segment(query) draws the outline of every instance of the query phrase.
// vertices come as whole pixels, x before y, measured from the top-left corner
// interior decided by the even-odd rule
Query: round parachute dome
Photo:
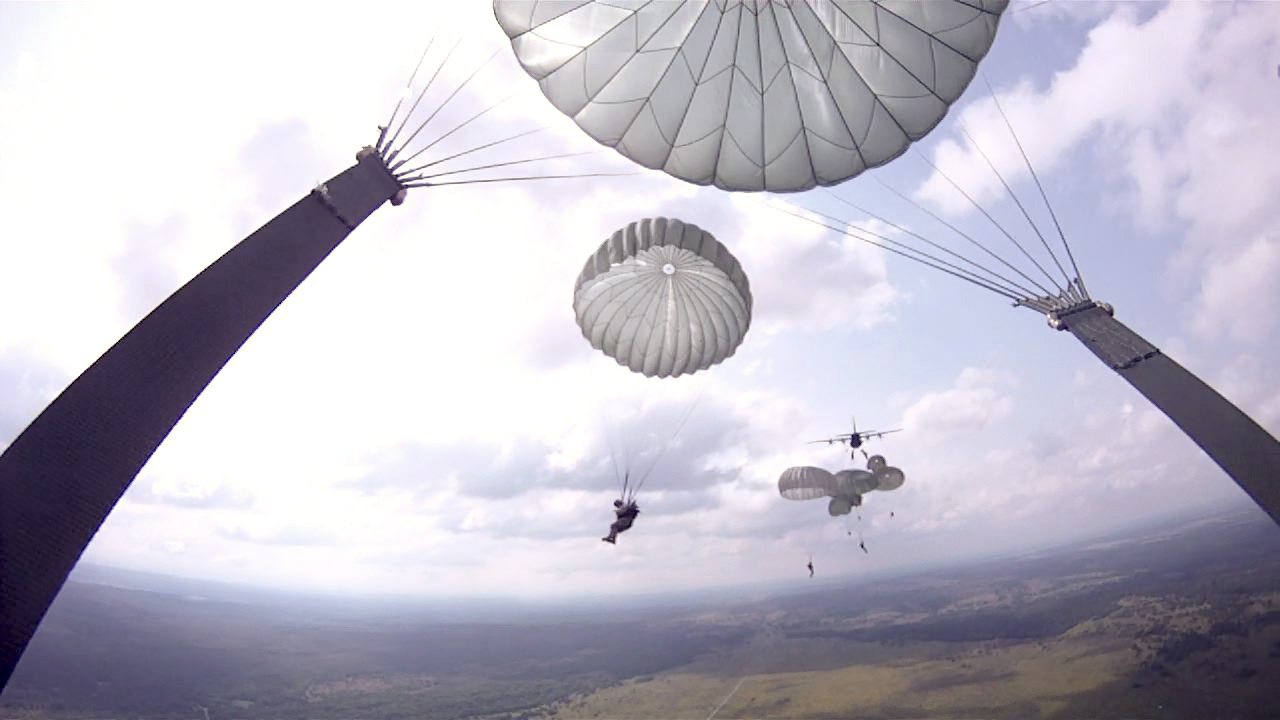
[[[608,238],[586,263],[575,285],[574,306],[577,322],[591,345],[630,369],[650,377],[674,377],[705,369],[730,357],[741,343],[750,324],[752,301],[748,281],[737,260],[712,235],[696,226],[676,219],[654,218],[631,223]]]
[[[864,494],[878,488],[877,476],[869,472],[861,470],[841,470],[835,476],[837,486],[842,494]]]
[[[878,473],[886,467],[887,463],[885,458],[881,455],[873,455],[868,458],[867,467],[871,472]]]
[[[778,485],[780,493],[784,498],[794,500],[809,500],[838,494],[837,479],[829,472],[820,468],[808,466],[787,468],[779,478]]]
[[[885,491],[895,490],[903,485],[905,481],[905,474],[899,468],[893,467],[886,467],[881,471],[876,473],[875,476],[878,483],[878,489]]]
[[[834,516],[848,515],[853,507],[861,504],[861,498],[857,496],[843,496],[833,497],[829,503],[828,508],[829,515]]]
[[[935,127],[966,88],[993,41],[1007,0],[943,0],[879,2],[828,0],[789,3],[742,0],[625,3],[589,0],[494,0],[495,15],[522,66],[536,80],[551,103],[595,139],[636,162],[693,183],[731,190],[789,192],[836,184],[893,159]]]

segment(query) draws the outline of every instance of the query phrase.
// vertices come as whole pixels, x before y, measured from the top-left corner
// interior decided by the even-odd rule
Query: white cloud
[[[742,231],[741,260],[750,271],[758,326],[771,334],[793,329],[805,332],[819,332],[841,327],[870,328],[889,320],[889,310],[900,295],[888,281],[883,253],[856,239],[837,235],[764,205],[757,196],[735,195],[733,203]],[[887,227],[872,220],[868,225],[876,232],[887,233]]]
[[[1280,298],[1280,235],[1257,238],[1242,247],[1224,251],[1215,263],[1205,270],[1193,322],[1195,331],[1209,339],[1226,336],[1239,343],[1257,344],[1268,339],[1268,335],[1279,325],[1271,313],[1264,309],[1268,299]]]
[[[1139,13],[1151,7],[1114,6],[1106,19],[1092,29],[1073,67],[1055,74],[1043,89],[1025,80],[1000,93],[1000,102],[1042,177],[1078,165],[1104,174],[1096,183],[1122,182],[1123,193],[1109,199],[1108,213],[1131,216],[1149,230],[1181,230],[1180,255],[1174,269],[1191,276],[1201,275],[1205,290],[1192,307],[1198,329],[1239,325],[1239,303],[1225,296],[1271,290],[1259,273],[1239,272],[1244,253],[1261,254],[1277,234],[1272,198],[1280,194],[1280,165],[1254,161],[1260,149],[1280,146],[1280,125],[1266,120],[1280,114],[1273,58],[1280,47],[1280,8],[1271,3],[1217,4],[1173,2],[1144,18]],[[982,97],[966,106],[957,118],[1012,183],[1027,178],[1027,171],[991,98]],[[953,138],[937,143],[934,161],[983,205],[992,204],[1004,191],[974,147]],[[917,196],[954,214],[971,213],[972,207],[936,172],[918,188]],[[1266,316],[1250,319],[1239,337],[1271,330],[1276,321]],[[1233,274],[1242,280],[1240,290],[1227,290],[1222,279]]]
[[[902,327],[918,302],[889,281],[883,253],[764,207],[758,196],[728,195],[647,172],[628,178],[416,190],[404,206],[379,210],[271,317],[186,414],[94,542],[89,557],[112,564],[307,588],[420,592],[559,592],[695,586],[785,575],[816,549],[823,572],[848,572],[950,556],[962,534],[977,552],[1038,533],[1048,518],[1100,508],[1109,521],[1194,500],[1195,484],[1220,481],[1159,415],[1105,405],[1114,388],[1090,372],[1080,387],[1054,389],[1100,399],[1048,431],[1034,430],[1039,392],[1001,370],[949,368],[950,358],[928,358],[931,390],[911,397],[889,457],[908,474],[907,485],[868,504],[863,521],[876,554],[843,553],[847,529],[819,504],[782,501],[774,485],[783,467],[835,462],[835,451],[803,444],[851,399],[871,418],[881,388],[918,387],[924,363],[864,374],[860,354],[883,329],[907,346],[937,326]],[[444,3],[399,12],[379,36],[360,32],[367,9],[306,16],[267,7],[251,22],[235,13],[173,9],[66,8],[23,37],[17,58],[0,69],[0,306],[19,310],[0,314],[0,393],[17,401],[0,409],[0,430],[12,434],[154,303],[315,184],[349,166],[356,149],[371,141]],[[1232,338],[1259,330],[1238,315],[1249,294],[1274,296],[1275,254],[1264,211],[1274,179],[1256,151],[1269,132],[1253,65],[1238,84],[1228,76],[1251,48],[1265,55],[1268,8],[1174,7],[1145,22],[1121,11],[1096,30],[1078,63],[1042,92],[1026,81],[1003,97],[1036,162],[1060,167],[1092,137],[1129,141],[1122,165],[1145,217],[1195,218],[1207,236],[1241,238],[1203,277],[1203,322]],[[716,234],[741,260],[751,279],[757,319],[738,357],[705,374],[665,382],[636,377],[585,344],[572,318],[572,283],[588,254],[617,227],[651,215],[679,216]],[[442,98],[494,49],[499,56],[429,129],[448,128],[516,88],[521,94],[454,137],[455,148],[545,124],[551,131],[493,150],[496,160],[596,149],[517,69],[485,3],[454,4],[478,24],[438,82]],[[652,453],[700,391],[700,405],[655,472],[638,526],[615,549],[601,544],[615,487],[600,415],[612,413]],[[1280,412],[1263,346],[1253,361],[1231,365],[1227,377],[1268,418]],[[607,151],[557,168],[630,171],[631,166]],[[972,130],[1000,132],[991,107],[979,101],[963,115]],[[818,371],[774,371],[809,349],[831,365]],[[1230,160],[1254,184],[1234,192],[1219,172]],[[985,352],[983,333],[971,333],[957,353]],[[1007,527],[992,518],[1000,512],[1020,519]],[[1195,92],[1217,111],[1193,108]],[[455,38],[446,29],[433,53]]]
[[[928,393],[908,406],[903,413],[903,427],[917,437],[930,438],[931,442],[952,442],[956,437],[981,430],[991,423],[1007,418],[1013,410],[1014,402],[1005,390],[1015,383],[1009,374],[980,368],[965,368],[958,377],[953,387],[943,391]]]
[[[1144,130],[1162,133],[1173,131],[1195,97],[1206,43],[1214,36],[1206,33],[1214,14],[1210,6],[1196,3],[1172,3],[1143,23],[1130,8],[1118,7],[1105,21],[1092,29],[1074,67],[1056,74],[1043,91],[1025,81],[1001,93],[1000,104],[1029,156],[1041,173],[1052,171],[1061,163],[1073,159],[1080,143],[1091,138],[1123,152],[1132,135]],[[1026,178],[1027,170],[993,100],[985,98],[969,103],[958,116],[959,124],[967,130],[1010,182]],[[945,140],[936,146],[935,163],[980,203],[988,204],[1003,193],[1002,186],[977,150],[956,140]],[[956,215],[972,209],[941,175],[934,174],[917,190],[917,196]]]

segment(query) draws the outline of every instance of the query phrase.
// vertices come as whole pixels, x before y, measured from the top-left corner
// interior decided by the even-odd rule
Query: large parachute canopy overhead
[[[761,0],[720,0],[680,2],[607,2],[603,0],[494,0],[495,17],[510,39],[515,55],[551,102],[596,140],[640,164],[693,183],[730,190],[792,192],[834,185],[893,159],[935,127],[966,88],[993,41],[1006,0],[811,0],[786,3]]]
[[[673,219],[651,218],[631,223],[610,236],[587,261],[575,285],[574,308],[578,324],[591,345],[633,371],[652,377],[675,377],[705,369],[730,357],[741,343],[750,325],[752,302],[748,281],[737,260],[709,233],[692,224]]]

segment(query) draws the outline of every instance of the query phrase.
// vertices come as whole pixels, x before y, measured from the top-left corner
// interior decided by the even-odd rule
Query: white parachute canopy
[[[646,167],[659,169],[689,182],[732,190],[790,192],[836,184],[893,159],[935,127],[967,86],[992,43],[1007,0],[816,0],[788,3],[747,0],[612,2],[589,0],[494,0],[494,12],[523,68],[538,81],[547,98],[592,137]]]
[[[587,262],[575,285],[574,306],[577,322],[591,345],[632,370],[650,377],[673,377],[707,368],[733,355],[750,325],[752,302],[748,281],[737,260],[713,236],[695,225],[673,219],[654,218],[631,223],[608,238]]]

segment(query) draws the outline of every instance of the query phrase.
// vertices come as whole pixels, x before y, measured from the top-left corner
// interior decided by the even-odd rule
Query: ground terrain
[[[554,606],[449,607],[246,595],[220,588],[111,583],[108,571],[66,586],[0,701],[0,718],[233,718],[719,718],[1073,718],[1085,717],[1280,718],[1280,530],[1258,512],[1189,525],[1181,524],[1050,552],[873,581],[829,580],[802,585],[806,592],[771,592],[752,602],[709,596],[620,607],[612,600]]]

